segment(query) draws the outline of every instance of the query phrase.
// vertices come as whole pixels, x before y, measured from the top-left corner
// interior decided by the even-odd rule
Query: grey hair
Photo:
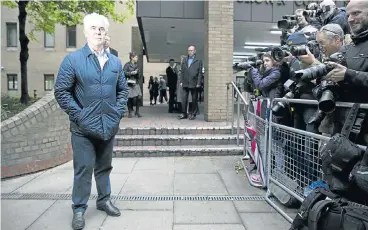
[[[87,29],[94,21],[101,20],[104,22],[104,26],[106,33],[108,30],[110,25],[108,20],[105,16],[97,14],[98,13],[91,13],[86,15],[83,20],[84,28],[85,29]]]
[[[344,39],[344,32],[340,25],[336,24],[328,24],[324,26],[318,31],[324,34],[328,39],[333,39],[335,35],[339,36],[340,41],[343,41]]]

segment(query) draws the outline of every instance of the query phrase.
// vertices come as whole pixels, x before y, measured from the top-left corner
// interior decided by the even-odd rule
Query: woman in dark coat
[[[140,101],[142,98],[142,94],[140,86],[140,75],[137,63],[138,59],[138,56],[134,53],[130,53],[129,55],[130,61],[125,64],[123,70],[125,75],[127,79],[128,89],[128,107],[129,113],[128,117],[132,119],[133,106],[136,106],[135,114],[138,118],[142,117],[139,112]]]
[[[154,98],[153,91],[153,86],[154,80],[153,76],[150,76],[148,87],[150,96],[150,105],[153,105],[153,99]]]

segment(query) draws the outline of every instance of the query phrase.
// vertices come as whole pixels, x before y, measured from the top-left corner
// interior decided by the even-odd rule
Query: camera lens
[[[324,90],[322,93],[321,97],[319,101],[319,105],[318,106],[320,110],[326,113],[332,113],[335,109],[335,97],[332,91],[330,90]]]
[[[305,48],[308,48],[304,45],[300,46],[295,46],[291,47],[290,51],[293,56],[298,56],[307,55],[307,49]]]
[[[286,52],[280,48],[278,47],[276,47],[272,50],[271,55],[274,60],[278,62],[283,60],[286,55]]]

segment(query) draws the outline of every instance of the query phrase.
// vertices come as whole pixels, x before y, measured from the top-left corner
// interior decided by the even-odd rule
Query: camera
[[[318,17],[323,13],[322,9],[318,9],[314,10],[305,10],[303,11],[303,15],[304,17],[308,17],[313,18]]]
[[[286,15],[282,17],[282,20],[279,20],[277,23],[278,28],[281,29],[286,30],[294,28],[297,24],[296,15]]]
[[[318,100],[318,108],[323,112],[329,114],[327,113],[332,113],[335,109],[335,104],[338,97],[339,93],[338,94],[339,85],[333,81],[329,80],[323,80],[321,83],[312,90],[313,94]]]
[[[271,52],[271,54],[274,60],[279,62],[283,60],[285,57],[289,55],[289,53],[293,56],[299,56],[306,55],[307,53],[307,48],[309,49],[312,54],[316,57],[319,57],[321,53],[320,50],[318,43],[315,41],[308,41],[306,45],[292,46],[285,46],[275,47]]]
[[[249,69],[249,67],[253,67],[257,68],[264,63],[263,62],[263,61],[258,59],[254,61],[249,61],[241,63],[235,63],[233,66],[233,70],[236,71],[241,71]]]
[[[288,79],[284,84],[285,91],[287,92],[283,98],[284,99],[292,99],[296,97],[299,97],[300,93],[300,89],[306,84],[302,81],[296,82],[290,79]],[[279,117],[283,117],[287,114],[285,114],[288,110],[288,103],[283,101],[279,101],[271,109],[274,116]]]

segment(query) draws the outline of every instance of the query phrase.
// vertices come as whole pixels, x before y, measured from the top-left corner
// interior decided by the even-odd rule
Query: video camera
[[[240,63],[235,63],[233,66],[233,70],[238,72],[241,71],[249,69],[250,67],[254,67],[256,68],[260,67],[263,63],[263,61],[258,59],[254,60],[255,59],[251,59],[255,61],[251,61],[248,59],[249,61],[244,62]]]
[[[297,19],[296,15],[284,15],[286,16],[282,16],[282,20],[279,20],[277,23],[278,28],[284,30],[288,30],[294,28],[297,24]]]

